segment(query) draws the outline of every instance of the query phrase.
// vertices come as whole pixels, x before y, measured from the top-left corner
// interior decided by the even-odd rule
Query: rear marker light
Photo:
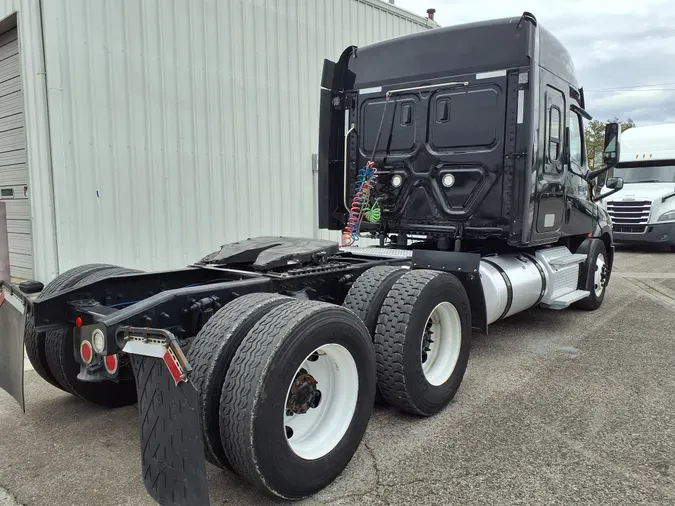
[[[93,349],[91,343],[85,340],[81,342],[80,349],[81,358],[85,364],[90,364],[93,359]]]
[[[77,328],[81,328],[83,324],[83,321],[81,317],[77,317],[75,320],[75,324]]]
[[[110,355],[105,357],[104,361],[105,369],[109,374],[113,374],[117,373],[119,362],[117,355]]]
[[[100,329],[95,329],[92,334],[91,338],[93,347],[96,352],[100,354],[103,354],[105,350],[105,336]]]

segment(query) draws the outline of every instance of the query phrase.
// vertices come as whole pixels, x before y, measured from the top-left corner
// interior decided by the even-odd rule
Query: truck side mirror
[[[624,185],[624,181],[623,178],[619,177],[609,177],[606,181],[606,185],[605,183],[606,188],[618,191],[622,189]]]
[[[611,123],[608,123],[605,128],[605,137],[603,153],[603,167],[587,174],[586,179],[589,182],[604,174],[613,168],[619,163],[620,157],[620,143],[621,127],[619,123],[615,122]]]
[[[620,155],[620,143],[621,127],[619,123],[613,122],[615,123],[608,123],[605,128],[605,136],[603,154],[603,163],[607,166],[614,166],[619,163]]]
[[[600,195],[593,198],[593,201],[596,202],[601,200],[619,191],[623,188],[624,184],[623,178],[619,177],[608,177],[606,180],[605,187],[611,191],[605,193]]]

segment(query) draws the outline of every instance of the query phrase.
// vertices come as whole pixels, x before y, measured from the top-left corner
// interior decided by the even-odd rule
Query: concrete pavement
[[[377,406],[365,439],[350,465],[334,484],[303,504],[356,505],[483,504],[675,504],[675,345],[675,253],[619,251],[616,269],[603,307],[597,312],[530,310],[491,327],[489,336],[475,335],[468,372],[454,402],[437,416],[422,419]],[[26,373],[27,414],[2,391],[0,397],[0,505],[50,506],[55,505],[153,505],[141,482],[136,408],[131,407],[108,411],[85,404],[51,387],[31,371]],[[208,467],[213,504],[275,504],[233,475]]]

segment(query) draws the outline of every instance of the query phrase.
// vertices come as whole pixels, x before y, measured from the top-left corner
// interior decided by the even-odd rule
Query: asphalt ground
[[[426,420],[382,407],[376,407],[365,438],[351,464],[331,486],[302,504],[368,505],[445,504],[469,505],[556,504],[675,504],[675,254],[654,251],[624,250],[617,253],[616,267],[602,308],[596,312],[529,310],[491,327],[489,336],[475,335],[468,371],[456,398],[444,411]],[[138,416],[134,406],[110,411],[87,405],[45,383],[32,371],[26,373],[27,414],[6,394],[0,391],[0,505],[44,506],[63,505],[154,505],[142,486],[140,470]],[[275,504],[233,475],[208,466],[212,504]]]

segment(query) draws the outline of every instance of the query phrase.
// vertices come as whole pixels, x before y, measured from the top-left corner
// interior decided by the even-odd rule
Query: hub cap
[[[284,409],[284,428],[288,444],[296,455],[307,460],[313,460],[323,457],[335,448],[348,429],[353,417],[358,397],[358,371],[354,360],[350,352],[339,344],[327,344],[318,348],[305,359],[298,369],[288,389]]]
[[[428,318],[422,339],[421,354],[422,370],[427,381],[434,386],[440,386],[448,380],[454,371],[459,356],[461,344],[461,321],[455,306],[448,302],[442,302],[435,307]]]
[[[606,284],[607,271],[605,259],[603,254],[599,254],[596,260],[595,270],[594,275],[594,289],[597,298],[601,296]]]

